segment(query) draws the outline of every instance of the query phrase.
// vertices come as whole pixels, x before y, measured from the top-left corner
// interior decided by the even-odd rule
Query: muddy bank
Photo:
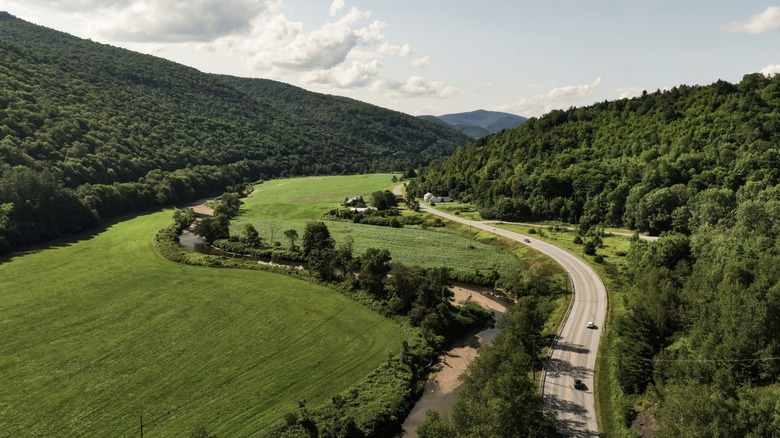
[[[214,216],[214,210],[206,205],[206,203],[217,200],[219,197],[210,197],[212,198],[201,199],[189,204],[184,207],[189,208],[193,210],[197,214],[205,216]]]
[[[430,375],[425,387],[423,394],[412,410],[402,426],[401,437],[417,437],[416,429],[425,420],[426,412],[432,410],[448,415],[457,400],[458,393],[462,386],[459,376],[464,373],[471,362],[476,357],[478,349],[482,346],[490,344],[499,331],[497,327],[490,327],[479,332],[462,338],[455,342],[452,348],[440,357],[440,369]],[[492,310],[497,321],[506,312],[509,302],[503,298],[493,295],[492,289],[460,284],[452,288],[455,295],[454,303],[459,306],[469,302],[475,302],[488,309]]]
[[[202,237],[193,233],[191,229],[182,231],[179,237],[179,246],[187,250],[209,255],[230,255],[210,245]]]

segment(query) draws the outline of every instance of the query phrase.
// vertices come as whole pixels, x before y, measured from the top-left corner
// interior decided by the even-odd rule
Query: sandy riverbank
[[[413,438],[417,436],[416,429],[425,419],[427,410],[435,410],[448,415],[457,400],[457,395],[462,384],[459,378],[476,356],[479,348],[484,345],[489,345],[492,340],[498,333],[498,327],[491,327],[472,335],[467,336],[457,341],[450,350],[440,357],[440,369],[430,375],[422,396],[408,416],[402,426],[403,431],[401,436]],[[488,309],[492,310],[497,320],[507,311],[506,305],[502,303],[500,298],[492,296],[490,288],[482,288],[475,286],[456,286],[452,288],[454,295],[454,304],[462,305],[470,301],[475,302]]]

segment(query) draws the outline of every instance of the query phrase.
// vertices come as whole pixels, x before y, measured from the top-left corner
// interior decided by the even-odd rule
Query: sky
[[[748,72],[780,73],[780,2],[753,1],[693,0],[557,0],[532,2],[524,0],[158,0],[0,0],[0,8],[22,19],[95,41],[173,60],[205,72],[272,79],[322,93],[340,95],[414,115],[441,115],[482,109],[535,117],[556,109],[633,96],[682,84],[707,85],[720,79],[736,83]]]

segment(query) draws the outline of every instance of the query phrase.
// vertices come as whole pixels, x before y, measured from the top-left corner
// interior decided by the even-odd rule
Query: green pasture
[[[143,415],[145,437],[188,436],[201,425],[217,436],[248,436],[279,420],[284,413],[297,410],[297,401],[304,399],[314,407],[373,371],[392,353],[399,351],[404,334],[398,326],[332,290],[289,277],[261,271],[210,268],[177,264],[162,258],[152,246],[155,232],[170,222],[171,211],[152,214],[117,223],[91,237],[3,260],[0,266],[0,422],[3,436],[139,436],[140,420]]]
[[[245,224],[252,223],[265,241],[278,241],[286,247],[291,243],[284,237],[284,230],[295,229],[302,238],[307,221],[322,219],[323,214],[339,206],[345,197],[362,196],[368,201],[372,192],[392,187],[392,174],[316,177],[273,180],[255,186],[255,190],[242,206],[239,215],[232,221],[231,234],[242,235]],[[519,269],[521,265],[519,259],[500,246],[486,244],[472,238],[447,232],[442,228],[430,227],[424,230],[418,226],[408,226],[400,229],[335,221],[325,221],[338,246],[352,237],[355,254],[360,255],[368,248],[387,248],[394,260],[410,265],[429,267],[445,266],[453,269],[471,273],[477,270],[487,273],[494,269],[500,272]]]
[[[458,202],[450,202],[448,203],[438,203],[434,206],[436,209],[450,214],[457,215],[470,220],[475,220],[479,221],[483,219],[477,209],[473,204]]]
[[[246,221],[273,219],[318,219],[325,213],[332,209],[337,207],[347,198],[363,196],[366,201],[370,201],[372,192],[389,189],[395,185],[391,181],[393,174],[369,174],[368,175],[326,176],[269,180],[255,186],[255,190],[245,202],[240,219]]]

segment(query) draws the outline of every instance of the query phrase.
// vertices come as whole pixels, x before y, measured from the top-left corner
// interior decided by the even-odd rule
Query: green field
[[[255,220],[288,219],[318,219],[325,213],[336,207],[346,199],[355,196],[363,196],[366,201],[370,201],[371,195],[374,191],[389,189],[396,184],[391,183],[392,174],[370,174],[368,175],[327,176],[270,180],[255,186],[255,190],[246,201],[245,206],[242,210],[241,219],[249,221]]]
[[[345,197],[362,196],[368,201],[372,192],[392,187],[391,174],[374,174],[370,175],[317,177],[274,180],[255,186],[255,190],[242,207],[238,217],[232,221],[231,234],[242,234],[245,223],[252,223],[260,233],[261,237],[269,241],[280,241],[284,246],[289,245],[283,234],[284,230],[295,229],[301,237],[308,221],[321,219],[324,213],[339,206]],[[424,230],[418,227],[392,228],[332,221],[326,221],[327,225],[337,244],[344,242],[349,235],[353,239],[355,254],[360,255],[369,247],[389,249],[394,261],[424,267],[444,266],[467,272],[496,270],[500,272],[520,269],[520,260],[504,248],[483,243],[433,227]]]
[[[327,288],[269,272],[185,266],[165,260],[154,250],[153,239],[155,232],[170,222],[171,212],[161,212],[118,223],[92,237],[4,260],[0,266],[0,436],[139,436],[139,417],[143,416],[145,436],[188,436],[201,424],[217,436],[247,436],[280,419],[284,413],[296,410],[296,402],[305,398],[310,406],[318,405],[378,367],[391,352],[398,352],[404,335],[400,327]]]

